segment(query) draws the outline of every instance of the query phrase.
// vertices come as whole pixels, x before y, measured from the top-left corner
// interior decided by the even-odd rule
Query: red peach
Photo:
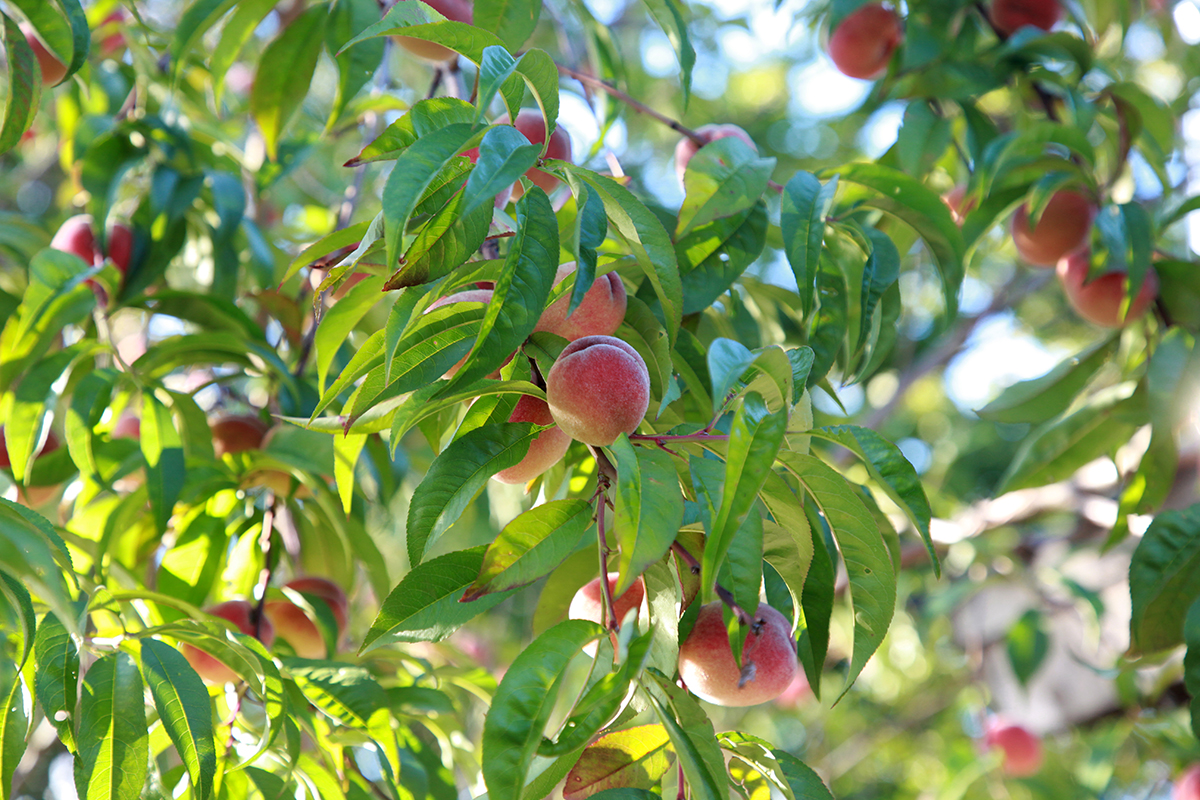
[[[754,621],[747,631],[742,650],[743,670],[739,671],[731,650],[720,601],[702,606],[695,624],[679,651],[680,676],[687,688],[703,700],[722,706],[743,706],[756,705],[779,697],[791,684],[799,668],[794,641],[789,623],[781,613],[763,602],[758,605]]]
[[[327,655],[326,643],[319,629],[302,608],[286,600],[268,600],[264,606],[264,614],[271,621],[279,637],[288,643],[298,657],[309,659],[324,659]]]
[[[1048,31],[1062,18],[1063,10],[1058,0],[994,0],[990,10],[990,18],[996,29],[1005,36],[1010,36],[1022,27],[1031,26]]]
[[[50,243],[50,248],[76,255],[90,266],[94,265],[96,254],[96,244],[92,226],[92,216],[85,214],[80,214],[67,219],[56,232]]]
[[[871,3],[861,7],[844,18],[831,35],[828,44],[828,53],[835,66],[845,75],[855,78],[872,80],[882,75],[885,71],[894,51],[902,43],[904,34],[900,18],[892,8],[881,3]]]
[[[986,747],[1002,749],[1004,756],[1004,771],[1012,777],[1027,777],[1035,774],[1040,770],[1044,755],[1040,738],[1021,725],[1009,722],[999,717],[991,717],[986,724],[984,739]]]
[[[226,454],[242,452],[261,448],[268,426],[256,415],[245,414],[224,416],[210,421],[210,428],[213,438],[215,456],[219,458]]]
[[[190,644],[185,643],[182,648],[182,653],[202,679],[209,684],[222,684],[239,680],[236,674],[218,659]],[[231,622],[241,633],[253,636],[255,631],[254,619],[255,607],[247,600],[232,600],[218,604],[206,609],[206,613]],[[259,640],[269,649],[273,643],[275,636],[273,626],[269,619],[264,618],[259,622]]]
[[[579,589],[572,599],[568,609],[568,619],[588,620],[602,625],[603,607],[603,594],[601,578],[597,577]],[[619,624],[623,622],[630,611],[634,611],[636,619],[645,596],[645,587],[643,579],[639,577],[619,596],[614,598],[614,614]],[[619,572],[608,572],[607,577],[610,592],[615,589],[619,576]],[[584,650],[588,655],[595,656],[597,649],[597,643],[593,642],[585,646]],[[614,634],[613,643],[615,648],[616,639]]]
[[[1081,317],[1098,325],[1111,328],[1119,328],[1141,317],[1158,296],[1159,286],[1157,275],[1152,267],[1146,272],[1138,294],[1130,304],[1127,315],[1123,319],[1120,310],[1126,294],[1125,283],[1127,275],[1125,271],[1108,272],[1086,283],[1090,267],[1089,251],[1085,248],[1075,252],[1060,261],[1057,272],[1069,302]]]
[[[1081,247],[1087,239],[1095,213],[1095,207],[1089,198],[1079,192],[1071,190],[1060,190],[1051,197],[1035,227],[1029,227],[1028,205],[1022,205],[1013,216],[1010,227],[1014,244],[1020,257],[1033,266],[1052,267],[1067,254]]]
[[[597,278],[585,294],[583,299],[571,314],[567,315],[571,291],[546,308],[535,327],[535,331],[549,331],[572,341],[590,335],[612,335],[623,321],[627,305],[626,290],[618,275],[613,271]],[[559,284],[576,271],[575,261],[559,266],[554,283]]]
[[[345,632],[348,622],[348,599],[342,587],[327,578],[316,576],[307,576],[293,579],[284,584],[284,588],[288,588],[307,595],[312,595],[324,601],[329,607],[336,621],[339,635]]]
[[[1200,800],[1200,764],[1194,764],[1180,774],[1173,784],[1171,800]]]
[[[556,426],[543,431],[533,440],[525,457],[518,463],[495,474],[495,479],[506,484],[522,484],[540,475],[563,458],[572,440]],[[554,424],[546,401],[525,394],[518,401],[508,421],[513,423],[530,422],[540,425]]]
[[[43,84],[47,86],[54,86],[61,82],[67,71],[67,66],[43,44],[30,24],[22,23],[19,27],[33,51],[41,69]]]
[[[540,145],[546,142],[546,129],[545,122],[540,111],[531,107],[520,111],[514,124],[507,114],[496,120],[494,124],[513,124],[532,144]],[[570,161],[572,157],[571,141],[569,135],[561,126],[557,126],[550,138],[545,157]],[[535,167],[527,171],[525,176],[549,194],[559,186],[560,180],[556,177]],[[524,190],[519,181],[512,186],[512,201],[519,200]]]
[[[758,153],[758,148],[748,133],[739,126],[732,124],[707,124],[696,129],[695,132],[703,138],[706,144],[720,139],[733,137],[740,139]],[[676,147],[674,156],[677,175],[681,184],[683,184],[687,166],[693,156],[700,150],[702,146],[689,137],[684,136],[679,142]]]
[[[457,54],[448,48],[432,42],[405,36],[393,36],[393,41],[419,57],[435,62],[445,62],[456,58]],[[426,4],[449,20],[473,24],[473,0],[425,0]],[[410,0],[398,0],[398,2],[406,2]]]
[[[121,8],[117,8],[105,17],[97,27],[96,32],[102,35],[98,49],[100,56],[107,58],[117,58],[122,53],[126,46],[125,31],[129,24],[129,15]]]
[[[622,433],[633,433],[648,411],[650,388],[648,369],[638,352],[625,342],[614,337],[597,335],[583,337],[572,342],[563,349],[546,377],[547,402],[554,420],[565,433],[575,439],[591,445],[609,445]]]

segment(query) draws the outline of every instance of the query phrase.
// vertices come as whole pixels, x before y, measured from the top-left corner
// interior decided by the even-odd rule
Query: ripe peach
[[[1013,777],[1027,777],[1035,774],[1040,770],[1044,755],[1040,738],[1035,735],[1021,725],[1009,722],[1000,717],[992,717],[986,722],[984,740],[988,748],[999,748],[1004,752],[1004,772]]]
[[[495,479],[506,484],[522,484],[540,475],[563,458],[572,440],[556,426],[540,432],[531,444],[526,456],[515,465],[495,474]],[[508,421],[516,423],[523,422],[532,422],[539,425],[546,425],[554,422],[546,402],[538,398],[526,395],[519,399]]]
[[[893,53],[903,40],[904,34],[900,18],[894,9],[881,3],[870,3],[847,15],[832,33],[828,43],[828,53],[835,66],[845,75],[855,78],[872,80],[884,74]]]
[[[308,595],[312,595],[324,601],[329,607],[337,623],[339,635],[345,632],[348,622],[348,599],[342,587],[327,578],[316,576],[306,576],[293,579],[284,584],[284,587]]]
[[[288,643],[299,657],[309,659],[324,659],[327,654],[326,644],[320,630],[300,607],[286,600],[268,600],[264,606],[264,614],[271,621],[279,637]]]
[[[1091,200],[1082,193],[1071,190],[1060,190],[1051,197],[1035,227],[1029,227],[1028,205],[1022,205],[1013,216],[1010,227],[1014,244],[1020,257],[1031,265],[1042,267],[1052,267],[1064,256],[1082,246],[1086,241],[1096,210]]]
[[[966,216],[975,209],[976,203],[973,198],[964,203],[968,188],[966,184],[958,184],[940,197],[949,209],[954,222],[961,227]]]
[[[507,114],[496,120],[494,124],[513,124],[532,144],[539,145],[546,141],[546,127],[540,111],[531,107],[520,111],[514,124]],[[556,127],[548,145],[545,157],[570,161],[572,157],[571,141],[568,133],[561,127]],[[558,178],[535,167],[527,171],[525,176],[549,194],[559,186],[560,182]],[[512,186],[512,201],[519,200],[524,190],[519,181]]]
[[[132,231],[128,226],[121,223],[115,223],[108,232],[107,241],[107,255],[122,274],[127,274],[132,252],[133,242]]]
[[[225,454],[242,452],[261,448],[268,426],[256,415],[245,414],[225,416],[211,420],[209,424],[213,439],[215,455],[219,458]]]
[[[50,248],[76,255],[90,266],[94,263],[96,252],[96,244],[92,226],[92,216],[85,214],[80,214],[67,219],[56,232],[50,243]]]
[[[1173,784],[1171,800],[1200,800],[1200,764],[1194,764],[1180,774]]]
[[[995,28],[1006,36],[1010,36],[1022,27],[1029,25],[1048,31],[1061,19],[1063,12],[1059,0],[994,0],[990,10],[990,17]]]
[[[645,362],[632,346],[615,337],[596,335],[583,337],[572,342],[563,349],[546,377],[547,402],[554,420],[571,438],[593,445],[609,445],[622,433],[634,433],[649,408],[649,374]]]
[[[597,577],[579,589],[572,599],[568,609],[568,618],[586,620],[602,624],[603,604],[603,594],[601,578]],[[623,622],[627,614],[632,610],[638,613],[645,596],[645,582],[639,577],[618,597],[614,597],[614,615],[619,623]],[[619,577],[619,572],[610,572],[606,575],[610,591],[615,588]],[[595,656],[598,646],[593,642],[585,646],[584,650],[588,655]],[[616,639],[614,634],[613,641],[615,647]]]
[[[547,331],[572,341],[589,335],[612,335],[623,321],[627,305],[627,299],[625,287],[616,273],[611,272],[595,279],[581,302],[568,317],[567,313],[570,301],[570,292],[548,306],[539,319],[534,331]],[[558,268],[554,283],[559,284],[576,271],[576,262],[570,262]]]
[[[746,706],[759,704],[779,697],[791,684],[799,668],[794,640],[789,623],[781,613],[764,603],[760,603],[744,640],[742,654],[743,671],[739,671],[731,650],[720,601],[702,606],[695,624],[679,651],[680,676],[687,688],[703,700],[721,706]]]
[[[124,438],[134,439],[136,440],[140,439],[140,418],[126,410],[118,419],[112,430],[111,435],[113,439]]]
[[[47,86],[54,86],[61,82],[67,71],[67,66],[54,55],[42,42],[38,37],[32,25],[23,22],[19,27],[33,51],[42,73],[43,84]]]
[[[708,143],[719,139],[732,137],[740,139],[758,153],[758,148],[748,133],[739,126],[732,124],[708,124],[695,129],[697,133]],[[687,166],[691,159],[702,146],[690,138],[685,136],[677,144],[674,155],[675,167],[680,183],[683,184]]]
[[[1159,286],[1157,275],[1152,266],[1147,272],[1137,295],[1130,304],[1127,315],[1122,319],[1120,311],[1125,295],[1126,271],[1108,272],[1087,283],[1090,263],[1089,251],[1085,248],[1068,255],[1059,262],[1057,272],[1069,302],[1081,317],[1098,325],[1111,328],[1119,328],[1141,317],[1158,296]]]
[[[239,681],[237,675],[218,659],[190,644],[184,643],[181,652],[204,681],[210,684],[220,684]],[[247,600],[234,600],[223,602],[206,609],[207,613],[233,623],[241,633],[253,636],[255,631],[254,619],[255,607]],[[259,639],[268,649],[274,643],[275,634],[271,620],[263,618],[259,627]]]
[[[392,40],[415,55],[433,62],[445,62],[458,57],[455,52],[441,45],[416,38],[401,36],[393,36]],[[427,4],[448,20],[473,24],[473,0],[424,0]],[[398,0],[398,2],[406,2],[409,0]]]

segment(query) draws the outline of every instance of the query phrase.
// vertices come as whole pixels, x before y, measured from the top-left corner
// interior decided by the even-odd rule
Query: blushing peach
[[[268,425],[255,415],[246,414],[220,417],[210,421],[210,430],[212,434],[215,454],[218,458],[228,454],[260,449],[268,429]]]
[[[457,54],[448,48],[432,42],[405,36],[392,36],[393,41],[415,55],[433,62],[445,62],[456,58]],[[449,20],[473,24],[473,0],[425,0],[426,4]],[[398,2],[408,2],[412,0],[398,0]]]
[[[91,216],[87,214],[82,214],[71,217],[64,221],[53,237],[50,243],[50,248],[76,255],[90,266],[94,264],[97,251],[95,238],[92,225],[93,221]]]
[[[327,655],[326,643],[317,625],[310,619],[302,608],[286,600],[270,600],[265,603],[264,613],[274,626],[277,636],[288,643],[298,657],[309,659],[324,659]]]
[[[1177,777],[1172,788],[1171,800],[1200,800],[1200,764],[1193,764]]]
[[[742,652],[743,670],[739,671],[731,650],[720,601],[702,606],[692,631],[679,649],[679,664],[680,676],[687,688],[702,699],[720,706],[746,706],[760,704],[777,698],[791,685],[799,668],[795,644],[789,624],[782,614],[767,604],[760,603],[745,637]]]
[[[546,127],[540,110],[526,107],[519,112],[515,122],[511,122],[507,114],[496,120],[494,124],[513,124],[532,144],[540,145],[546,142]],[[545,158],[571,161],[572,157],[571,141],[568,133],[560,126],[556,126],[546,150]],[[533,166],[524,176],[550,194],[562,183],[558,178]],[[524,190],[519,181],[512,186],[512,201],[520,200]]]
[[[1044,757],[1041,739],[1022,726],[1008,721],[1000,717],[991,717],[985,725],[984,743],[989,749],[998,748],[1003,751],[1004,757],[1003,766],[1006,774],[1013,777],[1030,777],[1040,770]]]
[[[1035,227],[1030,226],[1027,204],[1022,205],[1013,216],[1010,227],[1014,244],[1020,257],[1031,265],[1041,267],[1053,267],[1059,260],[1085,243],[1091,228],[1096,209],[1091,200],[1082,193],[1071,190],[1060,190],[1051,197]]]
[[[1088,249],[1082,249],[1062,259],[1059,263],[1057,272],[1069,302],[1078,314],[1085,319],[1103,327],[1120,328],[1141,317],[1158,296],[1159,286],[1157,275],[1152,267],[1148,269],[1138,293],[1130,304],[1127,315],[1122,319],[1120,309],[1125,297],[1125,282],[1128,274],[1124,271],[1108,272],[1087,283],[1090,265]]]
[[[342,587],[327,578],[316,576],[306,576],[293,579],[284,584],[284,588],[288,588],[306,595],[312,595],[324,601],[329,607],[336,621],[339,635],[345,632],[348,622],[348,599]]]
[[[1058,0],[994,0],[990,10],[990,18],[996,29],[1005,36],[1010,36],[1022,27],[1031,26],[1048,31],[1063,17],[1063,10]]]
[[[568,609],[568,618],[592,621],[602,625],[603,607],[603,591],[600,577],[597,577],[579,589],[572,599]],[[639,577],[619,596],[614,598],[614,614],[618,623],[622,623],[630,611],[639,612],[645,596],[645,587],[643,579]],[[610,591],[615,589],[619,576],[619,572],[610,572],[606,575]],[[595,656],[598,648],[596,642],[585,645],[584,650],[588,655]],[[614,648],[617,640],[613,634]]]
[[[539,319],[534,331],[547,331],[572,341],[589,335],[612,335],[623,321],[627,305],[626,289],[615,271],[596,278],[573,313],[567,314],[570,301],[570,292],[549,305]],[[558,267],[554,283],[559,284],[576,271],[575,261]]]
[[[740,139],[758,153],[758,148],[748,133],[742,127],[732,124],[707,124],[696,129],[695,132],[703,138],[706,144],[720,139],[733,137]],[[699,150],[702,146],[689,137],[685,136],[677,144],[674,155],[675,167],[681,186],[684,182],[686,168],[691,159]]]
[[[629,345],[616,337],[598,335],[582,337],[569,344],[562,351],[546,377],[547,402],[554,420],[571,438],[593,445],[609,445],[622,433],[633,433],[644,417],[649,406],[650,387],[648,370],[641,356]]]
[[[522,484],[540,475],[563,458],[572,440],[556,425],[543,431],[533,440],[525,457],[515,465],[494,474],[495,479],[506,484]],[[538,398],[526,395],[519,399],[508,421],[513,423],[530,422],[540,425],[548,425],[554,422],[546,402]]]
[[[123,275],[127,274],[132,253],[133,241],[132,231],[127,225],[120,223],[115,223],[108,232],[106,241],[107,249],[107,255],[113,262],[116,267]]]
[[[900,18],[892,8],[881,3],[871,3],[861,7],[845,17],[831,34],[828,44],[828,54],[838,70],[849,77],[871,80],[883,75],[894,52],[903,40],[903,30]]]
[[[220,684],[239,681],[238,676],[221,661],[193,645],[184,643],[181,652],[204,681],[210,684]],[[254,618],[255,608],[251,603],[245,600],[233,600],[217,604],[205,610],[209,614],[230,622],[242,633],[253,636],[255,632]],[[259,626],[259,640],[269,649],[273,643],[275,636],[273,625],[269,619],[263,618]]]
[[[18,27],[24,35],[33,52],[41,70],[44,86],[54,86],[61,82],[67,71],[67,66],[43,44],[31,24],[23,23]]]

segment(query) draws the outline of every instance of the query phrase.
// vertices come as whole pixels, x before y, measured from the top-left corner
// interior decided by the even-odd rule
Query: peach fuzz
[[[595,279],[580,303],[571,314],[567,313],[570,301],[571,291],[548,306],[539,319],[534,331],[545,331],[556,334],[571,341],[590,335],[612,335],[623,321],[627,305],[627,296],[625,287],[616,273],[610,272]],[[570,262],[559,267],[553,283],[558,285],[576,272],[576,262]]]
[[[997,30],[1005,36],[1010,36],[1024,26],[1032,26],[1048,32],[1063,17],[1063,11],[1059,0],[994,0],[989,11],[990,19]]]
[[[695,624],[679,651],[680,677],[691,692],[707,702],[723,706],[744,706],[755,705],[775,699],[785,692],[795,679],[799,664],[789,622],[779,611],[764,603],[758,605],[753,624],[747,630],[742,649],[742,663],[747,677],[744,681],[732,654],[720,601],[702,606]]]
[[[495,474],[495,479],[504,484],[522,484],[540,475],[563,458],[572,440],[559,428],[555,426],[541,432],[532,442],[527,453],[520,462]],[[526,395],[520,398],[508,420],[513,423],[530,422],[539,425],[551,425],[554,421],[546,402],[538,398]]]
[[[511,124],[533,144],[540,145],[546,142],[546,129],[545,122],[540,111],[532,108],[525,108],[519,112],[515,122],[512,122],[507,114],[497,119],[494,124]],[[562,127],[556,127],[551,137],[544,157],[569,161],[573,158],[570,136]],[[550,195],[561,183],[558,178],[533,166],[525,173],[526,177]],[[519,181],[512,186],[512,201],[519,200],[525,190]]]
[[[221,684],[239,681],[238,676],[221,661],[193,645],[185,643],[182,647],[182,653],[202,679],[208,684]],[[241,633],[252,636],[255,634],[254,615],[255,607],[247,600],[234,600],[221,603],[205,609],[206,613],[232,623]],[[269,619],[263,618],[259,627],[259,640],[269,649],[273,643],[275,636],[273,625]]]
[[[568,609],[568,618],[591,621],[602,625],[604,599],[601,578],[597,577],[580,588],[573,597]],[[618,625],[622,623],[630,611],[635,611],[635,620],[645,597],[645,587],[643,579],[639,577],[619,596],[614,598],[614,612]],[[619,572],[609,572],[606,577],[610,591],[614,589],[619,578]],[[595,657],[598,647],[594,641],[583,647],[585,654]],[[612,634],[612,643],[616,647],[616,635]]]
[[[47,86],[54,86],[62,81],[67,71],[67,66],[52,53],[38,37],[32,25],[23,23],[18,27],[30,46],[41,69],[43,84]]]
[[[441,45],[420,39],[398,35],[392,37],[393,41],[415,55],[433,62],[444,62],[457,58],[457,53]],[[473,24],[473,2],[469,0],[424,0],[428,5],[448,20]],[[398,2],[412,2],[415,0],[398,0]]]
[[[885,71],[894,52],[903,40],[903,30],[900,18],[892,8],[881,3],[870,3],[861,7],[844,18],[830,36],[828,44],[828,54],[838,70],[849,77],[870,80],[880,77]]]
[[[643,360],[633,347],[616,337],[596,335],[577,339],[564,348],[546,376],[547,401],[555,422],[573,439],[597,446],[609,445],[622,433],[633,433],[644,417],[649,406],[650,383],[648,370]]]
[[[260,449],[269,427],[257,415],[230,415],[211,420],[209,424],[213,439],[215,454],[219,459],[222,455]]]
[[[1029,264],[1040,267],[1052,267],[1063,257],[1082,246],[1086,242],[1096,210],[1091,200],[1082,193],[1071,190],[1060,190],[1051,197],[1036,225],[1030,226],[1028,205],[1024,203],[1014,214],[1010,226],[1013,242],[1020,257]]]
[[[1172,788],[1171,800],[1200,800],[1200,764],[1194,764],[1181,773],[1175,781]]]
[[[1152,267],[1148,269],[1138,293],[1129,306],[1128,313],[1122,319],[1121,308],[1126,294],[1125,283],[1127,275],[1125,271],[1108,272],[1087,282],[1090,266],[1089,250],[1083,249],[1066,257],[1059,262],[1057,273],[1070,304],[1081,317],[1095,324],[1110,328],[1120,328],[1141,317],[1158,296],[1159,286],[1157,275]]]
[[[710,143],[719,139],[734,137],[740,139],[758,153],[758,148],[753,140],[747,132],[739,126],[732,124],[707,124],[696,129],[695,133],[704,139],[705,143]],[[703,147],[691,138],[685,136],[677,144],[674,155],[675,167],[680,183],[683,185],[687,166],[693,156]]]
[[[1040,738],[1021,725],[1009,722],[999,717],[992,717],[985,725],[984,742],[989,749],[1001,749],[1004,756],[1003,767],[1006,774],[1013,777],[1028,777],[1035,774],[1040,770],[1043,760],[1043,750]]]

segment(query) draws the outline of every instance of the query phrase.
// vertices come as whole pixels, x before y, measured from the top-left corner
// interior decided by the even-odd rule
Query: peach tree
[[[11,0],[0,7],[6,68],[0,139],[0,484],[0,796],[229,797],[580,799],[741,798],[1159,796],[1194,756],[1200,692],[1200,509],[1194,505],[1200,280],[1183,224],[1200,203],[1188,194],[1188,95],[1199,76],[1200,12],[1194,4],[1093,0],[746,3],[361,0]],[[1087,702],[1047,701],[1061,675]],[[1008,338],[989,352],[980,331],[1000,324]]]

